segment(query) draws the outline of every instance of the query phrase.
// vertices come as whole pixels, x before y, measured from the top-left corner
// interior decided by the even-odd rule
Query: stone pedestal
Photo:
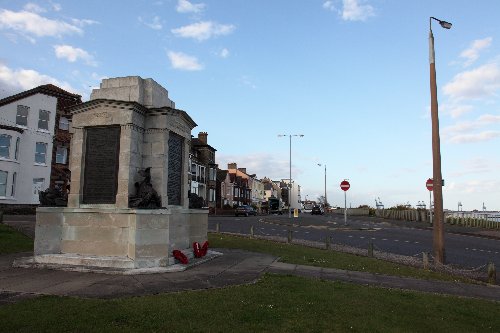
[[[63,256],[54,257],[62,264],[83,264],[82,258],[86,258],[84,263],[92,267],[135,268],[143,268],[160,267],[172,264],[173,260],[169,261],[170,255],[174,249],[190,249],[193,242],[205,242],[207,235],[207,210],[198,210],[178,208],[150,210],[86,208],[82,209],[47,207],[37,209],[37,214],[35,246],[35,262],[46,263],[49,254],[65,254],[67,259]],[[36,256],[41,256],[37,262]]]

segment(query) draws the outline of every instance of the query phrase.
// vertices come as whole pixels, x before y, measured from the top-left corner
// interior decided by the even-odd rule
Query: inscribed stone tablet
[[[85,204],[112,204],[116,202],[116,195],[117,191],[120,141],[120,126],[107,126],[105,127],[91,127],[86,129],[86,140],[83,194],[82,202]]]

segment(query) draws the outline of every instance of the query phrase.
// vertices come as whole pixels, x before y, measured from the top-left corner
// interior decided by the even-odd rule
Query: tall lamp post
[[[288,209],[289,213],[289,218],[291,218],[291,203],[292,185],[292,181],[291,170],[292,162],[291,157],[292,159],[291,147],[292,137],[302,137],[305,135],[299,134],[292,134],[294,135],[288,134],[279,134],[278,137],[284,137],[289,136],[289,145],[290,149],[288,150],[290,151],[289,158],[289,169],[290,175],[288,187],[288,197],[289,205]]]
[[[432,20],[437,21],[444,29],[450,29],[453,24],[430,16],[429,23],[429,51],[430,73],[431,112],[432,128],[432,141],[433,163],[433,181],[434,203],[433,243],[434,257],[437,262],[443,264],[445,260],[444,235],[443,221],[444,221],[442,188],[443,182],[442,178],[441,165],[440,143],[437,93],[436,74],[435,62],[434,41],[432,30]]]
[[[327,185],[326,176],[327,172],[326,171],[326,163],[324,166],[324,200],[325,208],[326,210],[327,202],[327,198],[326,183]],[[320,163],[316,164],[321,167],[323,165]]]

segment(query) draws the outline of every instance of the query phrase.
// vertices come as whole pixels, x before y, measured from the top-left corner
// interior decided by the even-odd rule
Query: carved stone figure
[[[48,188],[44,191],[40,191],[39,193],[39,197],[40,205],[43,206],[47,206],[51,207],[56,206],[66,206],[67,204],[67,195],[58,184],[56,186],[52,188]]]
[[[151,183],[151,179],[150,166],[144,170],[141,170],[138,172],[140,176],[144,177],[143,181],[135,183],[136,195],[129,197],[129,208],[137,208],[152,209],[161,208],[161,198],[153,187]]]
[[[189,196],[189,208],[194,209],[198,209],[203,207],[204,203],[204,202],[203,198],[194,193],[190,193]]]

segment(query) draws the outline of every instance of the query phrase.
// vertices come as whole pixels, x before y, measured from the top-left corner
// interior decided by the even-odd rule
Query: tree
[[[318,203],[323,205],[325,207],[329,207],[329,205],[327,201],[326,201],[324,196],[319,196],[317,199]]]

